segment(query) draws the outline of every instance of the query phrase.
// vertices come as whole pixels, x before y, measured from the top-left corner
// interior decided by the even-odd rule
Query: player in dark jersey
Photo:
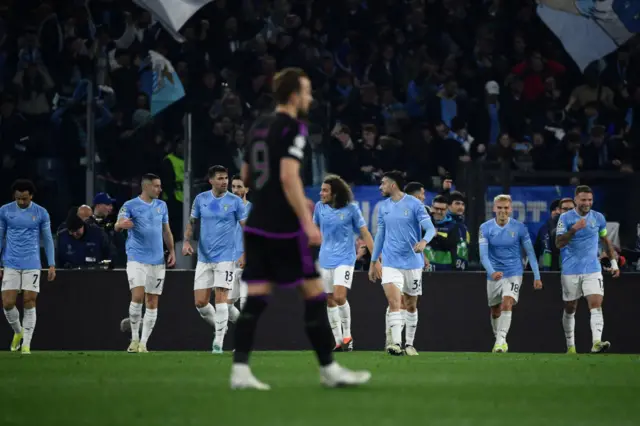
[[[235,333],[235,351],[230,383],[232,389],[250,389],[269,390],[269,386],[259,381],[253,376],[248,363],[259,318],[267,306],[267,298],[275,285],[298,287],[305,300],[305,329],[320,363],[320,380],[323,385],[333,387],[364,384],[370,379],[371,373],[364,371],[349,371],[333,361],[334,340],[326,313],[326,300],[317,265],[317,248],[321,242],[321,233],[312,218],[313,203],[305,197],[299,168],[303,161],[307,132],[306,126],[297,120],[300,115],[306,114],[312,101],[310,80],[300,69],[287,68],[278,73],[273,79],[273,93],[277,104],[275,115],[259,118],[249,133],[249,141],[242,170],[242,178],[252,192],[253,207],[245,226],[245,251],[246,263],[242,278],[248,283],[248,298],[237,322]]]

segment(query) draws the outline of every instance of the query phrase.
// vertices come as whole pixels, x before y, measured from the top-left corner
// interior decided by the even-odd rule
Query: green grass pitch
[[[293,425],[297,426],[362,425],[498,426],[597,425],[640,425],[640,412],[637,407],[640,390],[640,357],[624,355],[479,354],[473,353],[422,353],[417,357],[391,357],[381,352],[357,352],[337,354],[337,359],[346,366],[371,369],[374,377],[368,386],[357,389],[324,389],[319,386],[314,355],[309,352],[259,352],[252,356],[253,370],[257,377],[273,386],[270,392],[230,391],[227,386],[232,356],[192,352],[161,352],[142,354],[107,352],[70,353],[34,351],[31,356],[0,352],[0,425],[40,426],[189,425],[226,426],[247,425]]]

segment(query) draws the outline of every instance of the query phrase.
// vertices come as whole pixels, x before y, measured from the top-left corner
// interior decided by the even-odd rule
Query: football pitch
[[[272,425],[325,426],[333,424],[356,425],[448,425],[452,426],[629,425],[640,425],[637,403],[640,393],[640,357],[636,355],[607,355],[422,353],[417,357],[391,357],[381,352],[357,352],[337,354],[337,358],[344,366],[371,369],[373,377],[369,385],[356,389],[325,389],[320,387],[314,355],[309,352],[259,352],[252,356],[253,370],[257,377],[273,386],[270,392],[228,390],[231,354],[217,355],[194,352],[161,352],[142,354],[107,352],[68,353],[34,351],[31,356],[0,352],[0,425],[40,426],[187,425]]]

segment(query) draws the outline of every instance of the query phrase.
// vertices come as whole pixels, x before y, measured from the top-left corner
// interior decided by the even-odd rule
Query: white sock
[[[601,340],[604,324],[604,320],[602,310],[602,308],[595,308],[590,310],[591,317],[590,318],[590,322],[592,334],[592,339],[593,343],[597,342]],[[26,309],[25,311],[25,319],[26,317]],[[25,323],[26,325],[26,318]]]
[[[22,345],[28,347],[29,347],[33,336],[36,324],[36,307],[28,309],[29,308],[24,308],[24,315],[23,320],[24,332]]]
[[[493,317],[493,314],[490,315],[491,320],[491,324],[494,336],[495,338],[497,335],[497,330],[498,322],[500,317],[496,318]]]
[[[5,309],[4,312],[6,318],[14,333],[19,334],[22,330],[20,322],[20,314],[17,308],[14,306],[12,309],[8,310]]]
[[[240,311],[232,304],[228,304],[228,308],[229,314],[228,312],[229,321],[233,323],[235,323],[240,315]]]
[[[390,312],[389,307],[387,307],[385,317],[385,336],[389,336],[390,332],[389,319],[389,314]]]
[[[402,324],[401,333],[404,329],[405,331],[406,323],[406,315],[407,311],[405,309],[401,309],[400,312],[402,316]]]
[[[200,315],[205,321],[208,324],[213,327],[215,326],[215,321],[214,317],[215,313],[215,309],[213,307],[209,302],[206,306],[202,307],[196,307]]]
[[[342,332],[343,338],[347,337],[351,337],[351,313],[350,306],[347,300],[344,305],[338,306],[340,318],[341,318]]]
[[[510,327],[512,316],[512,311],[503,311],[500,316],[498,320],[498,330],[496,338],[496,344],[501,345],[505,343],[508,332]]]
[[[146,344],[152,332],[156,322],[157,318],[157,309],[153,309],[147,308],[142,322],[143,324],[141,340],[140,339],[141,344]]]
[[[129,314],[132,337],[132,341],[140,341],[140,325],[142,314],[142,304],[140,303],[131,302],[129,309]]]
[[[575,346],[575,312],[570,314],[565,311],[563,311],[562,323],[565,335],[567,347]]]
[[[402,335],[401,334],[403,322],[402,314],[399,310],[395,312],[390,312],[388,316],[389,325],[391,333],[392,344],[397,345],[401,344]]]
[[[338,307],[327,307],[327,313],[329,321],[336,345],[341,345],[343,340],[342,326],[339,309]]]
[[[415,335],[417,330],[418,320],[418,312],[417,309],[414,313],[406,311],[405,314],[406,327],[405,332],[405,343],[409,346],[413,346]]]
[[[239,307],[240,311],[242,311],[246,303],[247,299],[246,297],[241,297],[239,300]]]
[[[221,347],[223,346],[224,337],[226,333],[228,320],[229,320],[229,305],[226,303],[218,303],[215,307],[215,313],[214,317],[215,321],[215,333],[214,344],[215,344]]]

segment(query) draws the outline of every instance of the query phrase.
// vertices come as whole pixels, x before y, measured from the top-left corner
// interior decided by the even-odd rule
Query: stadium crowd
[[[69,206],[84,204],[87,133],[87,86],[93,83],[97,177],[93,213],[85,217],[106,229],[107,246],[103,257],[123,260],[123,244],[113,230],[112,210],[139,192],[139,176],[149,172],[161,175],[174,236],[182,235],[183,115],[193,113],[193,175],[203,180],[211,164],[223,164],[232,176],[239,171],[247,129],[257,115],[273,108],[269,85],[276,70],[288,66],[303,67],[313,82],[315,103],[309,118],[310,153],[304,182],[318,186],[327,172],[338,174],[355,185],[377,185],[384,170],[403,169],[407,181],[421,182],[429,190],[442,191],[472,164],[525,171],[577,171],[607,170],[631,173],[640,168],[638,50],[633,43],[608,57],[603,72],[595,63],[582,74],[535,13],[535,2],[446,0],[324,1],[304,0],[240,1],[217,0],[203,8],[181,31],[187,41],[180,45],[146,12],[126,0],[0,0],[0,130],[2,201],[9,201],[8,183],[19,177],[32,177],[38,188],[37,202],[49,209],[53,223],[83,229],[73,214],[65,221]],[[145,53],[151,48],[170,59],[186,91],[186,97],[152,118],[149,98],[141,88],[140,75]],[[462,194],[440,200],[456,215],[451,203],[465,203]]]

